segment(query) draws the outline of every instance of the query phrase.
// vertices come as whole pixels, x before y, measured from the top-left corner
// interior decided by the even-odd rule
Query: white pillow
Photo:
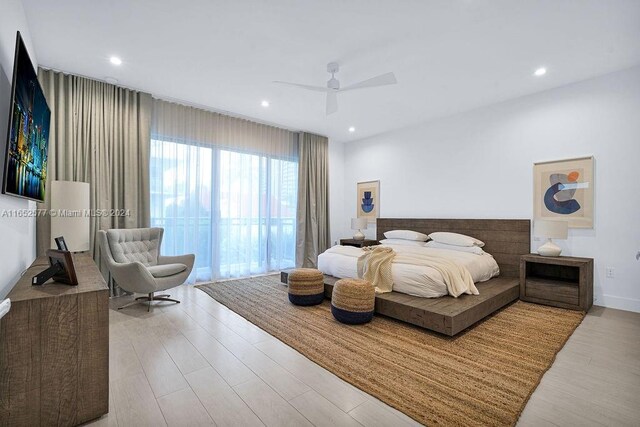
[[[381,244],[390,245],[394,245],[415,246],[425,246],[426,244],[425,242],[412,240],[400,239],[384,239],[379,241]]]
[[[384,235],[387,239],[401,239],[415,241],[421,241],[423,242],[428,240],[429,236],[425,235],[425,234],[409,230],[390,230],[392,231],[385,232]]]
[[[435,232],[428,235],[432,240],[441,243],[452,245],[468,247],[473,246],[483,247],[485,243],[481,241],[472,237],[461,234],[448,232]]]
[[[475,246],[467,246],[451,245],[434,241],[430,241],[425,244],[426,247],[430,248],[452,250],[462,252],[475,253],[473,254],[481,255],[486,254],[481,247]]]

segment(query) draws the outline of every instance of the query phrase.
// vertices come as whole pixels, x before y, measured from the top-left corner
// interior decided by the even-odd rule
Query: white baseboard
[[[628,311],[636,312],[640,313],[640,299],[627,298],[610,295],[605,294],[599,297],[596,305],[617,309]]]

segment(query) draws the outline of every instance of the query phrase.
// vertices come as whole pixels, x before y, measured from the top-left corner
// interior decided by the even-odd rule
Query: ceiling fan
[[[278,81],[274,81],[274,83],[292,86],[318,92],[323,92],[327,94],[326,101],[326,114],[329,115],[338,111],[337,94],[345,91],[389,85],[397,83],[394,73],[390,72],[341,88],[340,83],[335,77],[335,73],[339,72],[339,63],[332,62],[327,65],[327,71],[331,74],[331,78],[327,82],[327,86],[325,87]]]

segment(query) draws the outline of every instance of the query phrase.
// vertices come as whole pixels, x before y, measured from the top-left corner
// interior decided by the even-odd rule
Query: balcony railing
[[[296,224],[296,217],[278,218],[222,218],[214,219],[210,217],[151,217],[151,225],[165,229],[161,252],[170,255],[185,253],[196,253],[195,271],[197,280],[206,280],[225,277],[232,277],[269,272],[295,266]]]

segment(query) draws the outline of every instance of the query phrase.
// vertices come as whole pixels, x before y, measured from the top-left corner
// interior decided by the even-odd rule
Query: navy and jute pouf
[[[374,312],[375,302],[375,289],[371,283],[365,280],[357,279],[340,279],[335,284],[333,288],[331,303],[331,311],[336,320],[346,324],[359,324],[366,323],[372,320]]]
[[[303,306],[314,305],[322,303],[324,299],[324,276],[319,270],[310,268],[299,268],[290,272],[288,276],[288,293],[289,301],[294,304]]]

